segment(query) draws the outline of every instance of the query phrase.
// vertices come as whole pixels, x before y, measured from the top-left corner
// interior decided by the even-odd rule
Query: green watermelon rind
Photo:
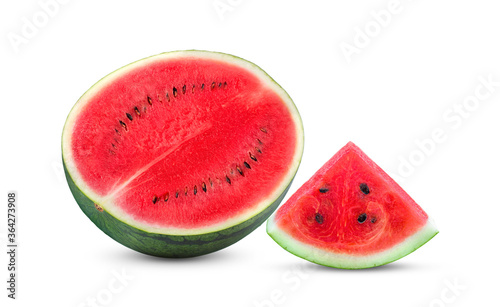
[[[384,265],[393,262],[410,254],[422,246],[439,233],[432,220],[428,219],[426,223],[417,232],[391,248],[380,252],[367,255],[352,255],[335,253],[320,249],[312,245],[301,242],[292,237],[284,231],[280,229],[275,220],[275,215],[272,215],[267,222],[267,232],[276,243],[289,252],[308,261],[325,266],[342,269],[365,269]]]
[[[110,237],[116,241],[132,249],[145,254],[161,257],[176,258],[181,258],[198,256],[217,251],[235,243],[250,233],[263,223],[276,209],[286,194],[292,182],[291,181],[287,187],[280,196],[276,199],[264,210],[244,222],[220,231],[212,232],[196,235],[188,235],[184,236],[176,235],[170,235],[147,232],[131,226],[110,214],[106,210],[100,211],[96,209],[95,202],[86,195],[76,185],[69,174],[63,161],[64,170],[68,184],[72,193],[80,208],[95,225]]]
[[[110,73],[102,78],[87,90],[73,107],[67,118],[63,129],[62,142],[62,160],[67,181],[71,191],[80,208],[95,225],[114,240],[132,249],[145,254],[162,257],[192,257],[207,254],[219,250],[235,243],[250,233],[265,221],[277,208],[286,194],[298,170],[302,157],[304,146],[304,135],[303,124],[299,113],[293,101],[288,94],[276,81],[257,65],[240,57],[225,53],[201,50],[178,50],[155,55],[132,62]],[[94,91],[98,90],[99,86],[112,81],[113,76],[119,76],[119,72],[143,61],[170,54],[201,54],[213,54],[238,61],[270,81],[268,85],[273,87],[286,101],[297,128],[297,141],[296,154],[290,167],[290,171],[277,188],[272,190],[270,194],[282,191],[274,200],[269,200],[263,208],[259,208],[260,212],[255,211],[244,220],[232,225],[221,225],[221,229],[199,233],[190,233],[186,235],[172,234],[141,229],[136,225],[131,225],[130,221],[124,221],[110,213],[91,190],[87,188],[82,181],[83,189],[76,184],[67,167],[65,159],[64,141],[65,133],[70,115],[80,107],[78,103],[84,96],[89,95]],[[98,211],[95,206],[97,204],[102,208],[102,212]],[[91,191],[83,192],[87,189]]]

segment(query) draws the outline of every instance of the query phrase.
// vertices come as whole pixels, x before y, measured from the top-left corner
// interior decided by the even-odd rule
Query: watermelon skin
[[[240,240],[249,234],[264,222],[274,212],[281,202],[288,191],[291,182],[282,194],[270,205],[266,209],[255,216],[240,224],[221,231],[197,235],[189,235],[183,236],[152,233],[141,230],[125,223],[104,210],[102,212],[96,209],[96,204],[76,186],[73,180],[67,170],[63,160],[64,170],[69,187],[80,208],[91,221],[100,229],[110,237],[119,243],[141,253],[158,257],[175,258],[181,258],[194,257],[214,252],[229,246]]]
[[[433,222],[428,216],[392,178],[370,159],[353,143],[350,142],[335,155],[284,204],[270,218],[267,223],[267,231],[271,238],[287,251],[303,259],[325,266],[344,269],[360,269],[380,266],[397,260],[415,251],[435,236],[438,232]],[[390,194],[392,202],[386,202],[386,198],[381,198],[377,206],[383,208],[384,214],[375,219],[373,224],[383,222],[383,228],[374,234],[370,233],[363,238],[362,228],[353,231],[356,227],[367,226],[369,231],[373,231],[369,215],[360,222],[351,220],[364,210],[357,211],[358,206],[368,212],[370,207],[375,207],[373,199],[377,193],[385,195]],[[317,202],[311,199],[318,196],[318,190],[324,188],[326,183],[330,191],[322,193],[333,193],[340,196],[341,201],[333,202],[330,212],[325,212],[319,203],[323,203],[324,198]],[[344,178],[356,178],[356,184],[367,179],[375,188],[366,195],[359,190],[352,193],[352,182]],[[300,223],[311,209],[311,204],[316,207],[316,213],[321,213],[321,219]],[[328,218],[335,215],[339,216],[333,226],[328,224]],[[349,193],[362,196],[357,200],[349,201]],[[327,232],[316,232],[325,225],[329,228]],[[376,185],[370,175],[381,183]],[[336,195],[326,200],[335,200]],[[372,197],[366,201],[365,197]]]
[[[73,195],[81,209],[96,226],[116,241],[136,251],[154,256],[175,258],[200,256],[219,250],[233,244],[247,235],[264,222],[276,209],[288,190],[299,166],[303,150],[303,129],[300,115],[288,94],[268,75],[254,64],[243,59],[227,54],[215,52],[195,50],[187,50],[164,53],[137,61],[121,68],[103,78],[93,86],[81,97],[68,116],[63,132],[62,143],[63,163],[68,184]],[[213,225],[200,225],[200,220],[185,219],[183,227],[158,225],[151,225],[124,214],[123,207],[128,205],[139,207],[144,205],[122,199],[119,208],[114,200],[116,192],[109,196],[103,188],[110,187],[109,182],[88,184],[75,163],[72,151],[72,130],[75,124],[75,114],[85,108],[89,96],[102,96],[102,89],[123,76],[133,74],[135,69],[146,69],[148,73],[141,78],[137,79],[138,83],[155,75],[154,68],[146,65],[158,63],[162,65],[176,59],[195,59],[194,66],[211,66],[210,60],[215,62],[215,74],[228,69],[229,63],[237,68],[235,84],[228,79],[227,88],[236,85],[240,97],[246,86],[265,86],[263,95],[268,97],[265,103],[275,103],[281,100],[283,109],[290,113],[291,122],[295,133],[292,139],[282,138],[281,142],[289,143],[290,147],[278,151],[277,156],[293,155],[293,159],[280,166],[280,171],[272,172],[268,170],[262,173],[268,182],[274,183],[269,188],[269,193],[265,195],[252,208],[241,210],[241,203],[249,201],[243,197],[232,197],[232,206],[239,210],[227,220]],[[267,131],[268,127],[255,130],[261,135],[256,140],[256,146],[262,145],[262,151],[256,147],[252,155],[248,150],[244,153],[249,164],[240,164],[244,174],[238,169],[226,175],[226,180],[214,181],[213,186],[220,195],[224,185],[240,189],[249,187],[238,185],[239,180],[252,177],[253,173],[266,165],[273,165],[272,161],[267,161],[265,155],[269,155],[266,145],[266,136],[271,136],[274,131]],[[167,115],[172,113],[175,102],[195,94],[195,86],[186,89],[177,83],[177,92],[162,93],[139,97],[130,107],[140,104],[140,98],[145,108],[123,110],[123,121],[128,124],[138,122],[142,115],[152,114],[149,110],[166,106],[170,107]],[[206,180],[206,192],[200,180],[197,184],[199,197],[209,195],[212,183]],[[206,84],[205,90],[213,93],[226,88],[226,82],[215,84]],[[105,112],[115,112],[117,108],[108,109],[102,114],[98,114],[99,124],[105,123],[108,117]],[[91,174],[106,181],[110,176],[101,175],[93,169],[87,169],[87,177]],[[157,207],[167,205],[165,194],[155,194],[162,198],[156,203]],[[186,200],[197,195],[191,184]],[[104,169],[108,168],[115,171],[120,168],[101,163]],[[94,136],[86,139],[87,145],[100,136]],[[186,69],[181,67],[178,72],[186,78]],[[166,178],[147,178],[163,183]],[[249,193],[262,187],[255,184]],[[195,131],[206,132],[207,125]],[[199,71],[194,74],[198,79],[203,77]],[[196,92],[200,92],[200,83],[196,83]],[[147,201],[150,206],[152,199],[148,193]],[[250,78],[244,79],[247,72],[251,73]],[[245,100],[245,103],[259,103],[251,100]],[[174,201],[174,194],[170,194],[170,202]],[[139,87],[134,84],[133,90],[138,91]],[[252,106],[242,106],[252,111]],[[157,117],[153,124],[163,119]],[[199,207],[199,203],[194,202],[190,204]],[[124,189],[124,194],[133,195]],[[193,229],[189,229],[190,223],[194,225]],[[106,105],[112,97],[107,97]],[[205,152],[213,152],[210,147]],[[100,111],[94,107],[92,112]],[[122,133],[134,130],[131,128]],[[120,93],[121,101],[125,101]]]
[[[381,266],[395,261],[404,257],[418,249],[434,237],[439,232],[431,221],[427,224],[417,233],[403,242],[394,247],[388,251],[368,256],[355,256],[329,253],[329,252],[317,249],[307,244],[300,242],[276,226],[275,215],[268,220],[267,227],[267,231],[271,238],[283,248],[294,255],[311,262],[321,265],[334,268],[354,270],[355,269],[363,269]]]

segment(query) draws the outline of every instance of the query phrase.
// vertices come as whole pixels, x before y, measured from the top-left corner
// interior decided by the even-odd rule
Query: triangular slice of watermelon
[[[414,200],[388,175],[353,143],[351,141],[337,153],[282,206],[276,212],[267,222],[267,232],[276,242],[289,252],[312,262],[327,266],[349,269],[357,269],[378,266],[392,262],[413,252],[436,235],[438,231],[428,216]]]

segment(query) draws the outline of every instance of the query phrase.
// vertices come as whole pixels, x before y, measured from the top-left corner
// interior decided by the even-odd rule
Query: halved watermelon
[[[394,261],[414,251],[435,236],[438,232],[429,217],[401,187],[353,143],[350,142],[337,153],[294,194],[277,211],[267,222],[267,230],[269,235],[286,250],[309,261],[327,266],[348,269],[357,269],[378,266]]]
[[[62,134],[62,156],[70,189],[84,213],[103,231],[118,242],[142,253],[166,257],[185,257],[201,255],[221,249],[241,239],[266,220],[283,198],[298,168],[303,150],[303,131],[300,116],[293,102],[284,90],[256,65],[237,57],[221,53],[202,51],[177,51],[150,57],[130,64],[101,79],[80,98],[69,114]]]

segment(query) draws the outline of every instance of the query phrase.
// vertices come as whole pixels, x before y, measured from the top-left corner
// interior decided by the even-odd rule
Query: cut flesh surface
[[[144,232],[179,236],[204,234],[230,228],[254,217],[282,198],[297,170],[303,150],[303,135],[300,117],[292,101],[285,91],[257,66],[240,58],[221,53],[198,51],[180,51],[157,55],[128,65],[103,78],[80,98],[68,117],[63,133],[63,159],[69,180],[100,209],[122,222]]]
[[[283,247],[294,254],[316,263],[341,268],[361,268],[377,266],[396,260],[410,253],[432,238],[437,231],[428,216],[403,189],[353,143],[349,143],[335,155],[280,208],[269,220],[267,226],[269,235]]]

